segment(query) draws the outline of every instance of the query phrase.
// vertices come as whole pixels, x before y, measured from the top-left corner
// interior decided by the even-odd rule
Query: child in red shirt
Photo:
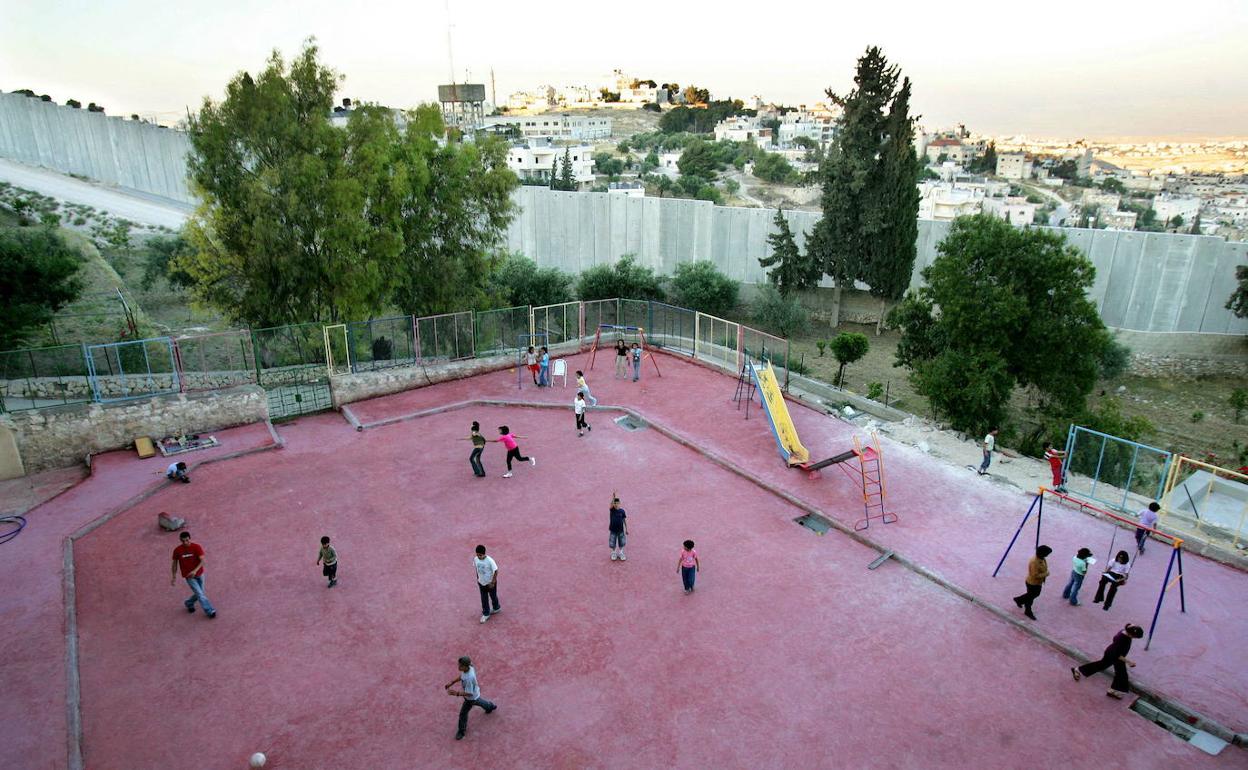
[[[1049,462],[1051,470],[1053,483],[1052,490],[1063,493],[1067,491],[1064,486],[1063,473],[1063,461],[1067,454],[1065,451],[1056,450],[1049,441],[1043,444],[1044,452],[1044,459]]]

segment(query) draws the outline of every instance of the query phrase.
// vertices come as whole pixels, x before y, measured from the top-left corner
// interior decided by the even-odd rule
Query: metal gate
[[[330,388],[325,329],[318,323],[301,324],[255,330],[252,332],[258,383],[267,391],[270,419],[275,420],[327,410],[333,407]]]

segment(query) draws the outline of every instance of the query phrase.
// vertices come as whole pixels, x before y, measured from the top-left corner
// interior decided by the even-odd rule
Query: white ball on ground
[[[249,764],[251,768],[262,768],[266,763],[267,759],[264,753],[257,752],[250,757]]]

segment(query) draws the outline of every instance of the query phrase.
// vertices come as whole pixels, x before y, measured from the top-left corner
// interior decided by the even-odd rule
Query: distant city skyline
[[[1248,2],[1195,0],[1162,17],[1136,6],[1054,0],[1042,10],[969,0],[953,8],[929,3],[882,3],[856,11],[825,3],[797,2],[774,11],[638,0],[625,6],[589,7],[566,0],[550,0],[540,6],[449,0],[456,81],[485,82],[488,94],[493,66],[499,103],[511,92],[541,85],[600,85],[616,67],[638,77],[709,88],[714,96],[808,105],[825,99],[824,88],[849,91],[856,59],[868,45],[879,45],[914,83],[913,109],[930,130],[962,123],[979,134],[1110,141],[1223,139],[1248,136],[1248,84],[1242,41],[1248,37]],[[184,5],[137,0],[84,5],[56,0],[38,4],[0,0],[0,90],[33,89],[63,103],[70,98],[101,103],[111,115],[148,114],[170,123],[199,108],[205,96],[220,100],[227,82],[241,71],[259,71],[272,48],[291,58],[314,35],[324,63],[346,76],[340,95],[405,108],[436,99],[436,85],[450,80],[446,2],[371,3],[358,9],[322,0],[246,2],[226,0],[196,9],[190,22]]]

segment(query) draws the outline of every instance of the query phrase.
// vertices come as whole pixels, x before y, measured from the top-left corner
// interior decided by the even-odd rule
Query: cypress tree
[[[811,288],[815,286],[823,273],[821,266],[817,259],[809,250],[804,256],[796,243],[782,209],[777,209],[776,215],[773,221],[776,229],[767,238],[772,250],[771,256],[759,259],[760,265],[765,268],[775,267],[768,271],[768,280],[777,287],[781,295],[788,296],[793,290]]]
[[[562,161],[560,173],[559,186],[557,189],[568,191],[576,191],[577,185],[573,172],[569,149],[565,147],[565,152]]]
[[[914,121],[909,112],[911,85],[908,78],[904,78],[890,105],[886,126],[887,132],[884,148],[881,154],[881,185],[879,207],[883,217],[881,237],[876,240],[876,247],[862,263],[859,278],[869,285],[871,294],[880,299],[880,320],[877,324],[877,335],[881,328],[887,302],[901,299],[909,286],[917,253],[917,218],[920,196],[915,181],[919,165],[913,146]]]

